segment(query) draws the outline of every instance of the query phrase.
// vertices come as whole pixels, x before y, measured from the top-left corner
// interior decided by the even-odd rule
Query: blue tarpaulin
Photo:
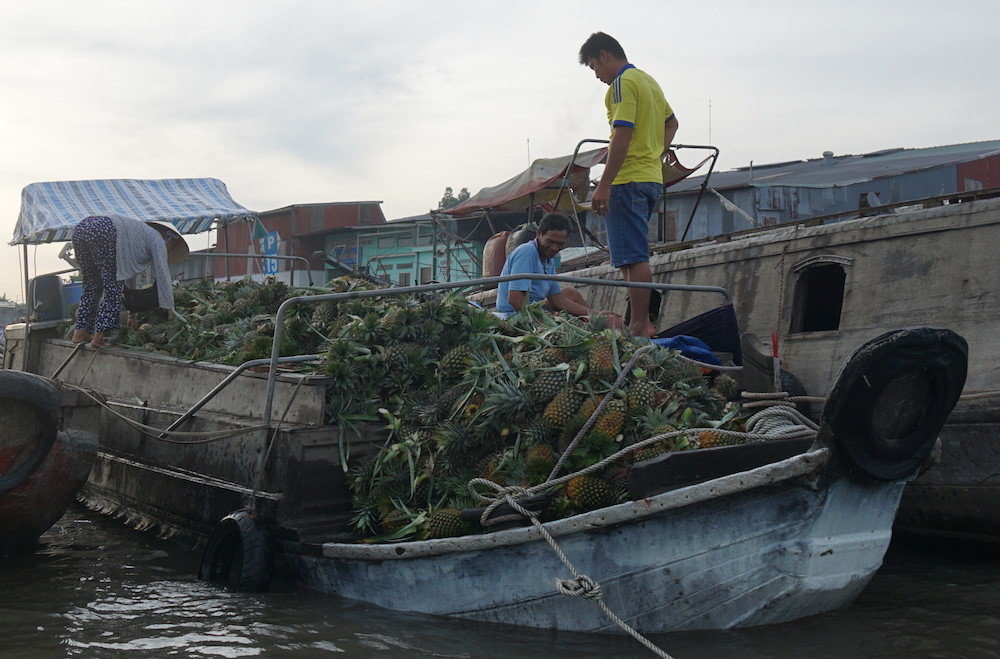
[[[721,362],[708,345],[696,337],[681,335],[667,338],[653,338],[652,342],[662,347],[670,348],[678,351],[684,356],[702,362],[715,365],[721,365]]]
[[[212,178],[150,180],[128,179],[88,180],[33,183],[23,188],[20,212],[11,245],[66,241],[70,239],[72,228],[86,216],[116,214],[142,220],[170,221],[183,234],[199,233],[210,229],[216,221],[225,224],[235,221],[256,219],[257,214],[234,201],[222,181]]]

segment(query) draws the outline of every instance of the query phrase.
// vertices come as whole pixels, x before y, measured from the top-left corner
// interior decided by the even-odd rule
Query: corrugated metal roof
[[[866,154],[823,157],[815,159],[760,165],[713,173],[710,182],[711,187],[718,190],[741,187],[781,186],[822,188],[846,186],[885,177],[915,172],[941,166],[973,161],[1000,153],[1000,140],[915,149],[888,149]],[[704,176],[690,178],[676,185],[670,192],[675,193],[693,190],[700,186]]]

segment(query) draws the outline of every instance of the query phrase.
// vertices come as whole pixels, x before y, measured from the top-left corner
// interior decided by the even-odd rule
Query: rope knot
[[[556,585],[557,589],[561,594],[574,597],[582,597],[585,599],[594,601],[602,599],[603,593],[601,585],[586,575],[578,575],[572,579],[556,580]]]
[[[476,499],[487,504],[480,518],[481,525],[485,528],[505,522],[536,517],[537,513],[527,510],[517,502],[517,497],[526,497],[531,495],[531,491],[527,488],[520,486],[502,486],[490,480],[476,477],[469,482],[469,490]],[[506,502],[517,514],[502,515],[498,517],[492,517],[494,511]],[[480,492],[475,486],[484,485],[494,492]]]

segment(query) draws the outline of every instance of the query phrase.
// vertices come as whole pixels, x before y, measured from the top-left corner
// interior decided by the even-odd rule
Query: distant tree
[[[443,196],[440,201],[438,206],[438,210],[446,210],[452,208],[469,199],[471,195],[468,189],[464,187],[462,188],[457,196],[454,195],[452,187],[446,187]]]

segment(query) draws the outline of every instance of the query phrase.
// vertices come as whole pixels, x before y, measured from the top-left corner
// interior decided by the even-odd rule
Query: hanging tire
[[[946,419],[957,402],[964,385],[967,371],[968,349],[966,340],[948,329],[915,328],[886,333],[866,343],[853,353],[842,369],[824,407],[822,419],[833,433],[836,445],[843,451],[850,463],[868,475],[881,480],[895,480],[915,474],[927,459]]]
[[[202,555],[199,572],[199,579],[241,591],[254,592],[265,592],[270,584],[272,565],[272,554],[270,540],[266,532],[257,522],[249,510],[239,510],[223,518],[212,531]]]
[[[30,424],[25,428],[12,427],[6,423],[0,432],[29,432],[32,436],[23,438],[31,442],[30,453],[24,461],[15,468],[0,476],[0,495],[12,490],[26,481],[38,468],[48,455],[56,439],[60,418],[59,392],[52,382],[38,375],[18,371],[0,370],[0,400],[29,408],[34,412],[35,422]]]

